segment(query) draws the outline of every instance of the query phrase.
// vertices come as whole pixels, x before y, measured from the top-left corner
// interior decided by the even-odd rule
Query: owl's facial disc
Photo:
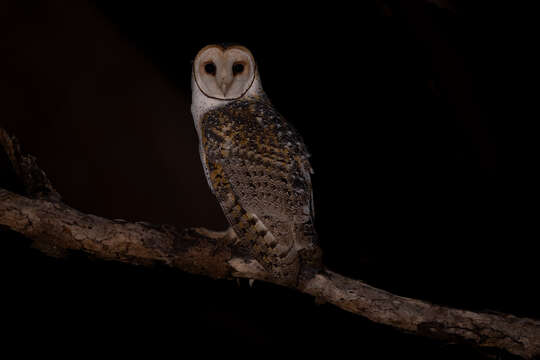
[[[193,70],[196,84],[199,88],[206,96],[218,99],[227,100],[233,100],[242,97],[249,89],[253,83],[255,77],[256,65],[253,57],[251,53],[247,48],[240,46],[233,46],[225,48],[217,45],[209,45],[198,52],[193,64]]]

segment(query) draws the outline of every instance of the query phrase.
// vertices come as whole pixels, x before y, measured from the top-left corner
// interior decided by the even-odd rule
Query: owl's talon
[[[194,237],[198,236],[200,237],[217,239],[228,238],[236,238],[236,236],[232,230],[232,227],[224,231],[215,231],[204,228],[186,228],[180,233],[184,236],[189,236]]]
[[[190,237],[205,236],[205,234],[204,234],[199,231],[199,228],[186,228],[181,231],[180,235],[184,237]]]
[[[255,280],[253,279],[249,279],[249,285],[252,289]]]

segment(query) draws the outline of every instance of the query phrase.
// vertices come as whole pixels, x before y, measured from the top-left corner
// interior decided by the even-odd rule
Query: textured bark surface
[[[22,154],[16,140],[0,128],[0,141],[26,190],[26,197],[0,188],[0,224],[33,240],[38,248],[51,255],[59,255],[68,250],[81,251],[103,259],[143,265],[158,262],[192,273],[217,278],[241,277],[271,282],[276,282],[256,261],[245,257],[245,253],[227,232],[214,232],[203,229],[189,229],[181,231],[169,226],[119,220],[111,220],[78,211],[61,202],[60,197],[32,157]],[[460,342],[482,347],[498,348],[526,358],[540,358],[540,321],[501,314],[480,313],[449,308],[395,295],[362,282],[325,270],[318,274],[305,274],[296,288],[300,291],[315,296],[317,301],[331,303],[347,311],[360,315],[378,323],[389,325],[404,331],[435,338],[452,343]]]

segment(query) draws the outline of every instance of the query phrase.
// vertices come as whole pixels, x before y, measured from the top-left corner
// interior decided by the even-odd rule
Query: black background
[[[500,105],[505,97],[496,23],[483,2],[457,5],[455,14],[421,2],[390,2],[385,17],[376,3],[330,7],[312,4],[295,8],[274,4],[232,3],[219,6],[209,3],[187,7],[179,2],[55,1],[5,2],[0,5],[2,38],[0,68],[1,124],[20,138],[24,150],[36,156],[67,204],[88,213],[112,218],[224,229],[226,222],[204,179],[190,109],[190,62],[200,48],[209,43],[234,42],[250,47],[258,62],[264,88],[278,110],[298,128],[312,154],[317,227],[328,268],[398,294],[461,308],[509,312],[520,316],[539,317],[538,298],[530,284],[536,277],[531,238],[506,236],[515,226],[513,210],[504,206],[511,193],[498,168],[496,146]],[[259,282],[252,289],[243,281],[215,281],[160,267],[146,268],[94,260],[77,253],[66,259],[49,258],[30,248],[28,241],[4,229],[2,236],[3,315],[15,318],[5,323],[16,339],[33,343],[43,338],[53,352],[73,343],[80,352],[112,345],[118,350],[176,351],[179,355],[188,348],[254,356],[258,351],[283,353],[286,348],[308,353],[334,349],[337,355],[352,351],[359,357],[482,358],[475,350],[406,335],[326,305],[315,305],[311,297]],[[2,187],[18,189],[3,158]]]

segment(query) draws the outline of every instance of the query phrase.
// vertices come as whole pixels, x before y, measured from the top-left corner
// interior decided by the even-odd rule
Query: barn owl
[[[277,282],[293,286],[298,283],[300,273],[307,269],[316,270],[320,268],[321,252],[316,242],[316,235],[313,223],[314,209],[311,179],[312,169],[308,160],[309,155],[302,139],[295,129],[276,111],[263,90],[257,66],[252,53],[245,47],[236,45],[232,46],[209,45],[200,50],[193,61],[192,74],[192,102],[191,109],[199,141],[200,157],[209,186],[216,197],[238,241]]]

